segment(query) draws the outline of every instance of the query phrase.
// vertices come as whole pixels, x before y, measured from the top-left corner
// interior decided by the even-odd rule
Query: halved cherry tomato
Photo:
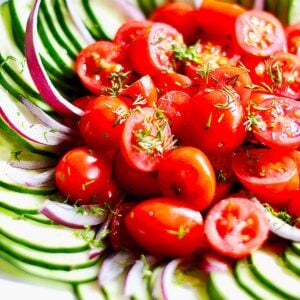
[[[298,23],[290,25],[285,28],[287,43],[288,52],[297,55],[299,58],[300,56],[300,22],[298,22]]]
[[[248,10],[242,14],[236,19],[235,28],[235,37],[238,48],[243,52],[250,55],[266,57],[276,53],[282,50],[286,44],[285,33],[282,25],[280,21],[272,14],[264,11],[252,10]]]
[[[159,196],[161,193],[158,178],[158,173],[154,171],[155,172],[146,172],[140,171],[130,166],[127,162],[123,157],[121,153],[119,153],[115,161],[114,166],[114,176],[119,187],[128,194],[136,196],[145,197],[150,197]]]
[[[292,195],[299,187],[299,176],[295,160],[287,153],[266,148],[254,148],[252,149],[246,148],[234,155],[232,161],[232,168],[239,181],[262,202],[266,202],[273,206],[283,205],[289,201]]]
[[[206,153],[216,154],[230,152],[234,150],[241,145],[245,138],[246,132],[244,122],[245,120],[244,111],[238,95],[234,89],[229,87],[225,89],[206,89],[200,92],[192,98],[184,118],[184,124],[180,138],[184,144],[191,145],[199,148]]]
[[[94,43],[88,46],[82,50],[77,57],[75,67],[76,71],[84,86],[90,91],[95,94],[100,94],[107,89],[112,87],[113,81],[111,74],[118,74],[123,76],[123,74],[130,70],[129,66],[125,63],[121,48],[117,45],[111,42],[102,40]],[[127,78],[121,78],[125,80]]]
[[[192,147],[180,147],[170,152],[161,163],[159,167],[159,180],[162,191],[165,196],[180,200],[184,202],[199,211],[201,211],[210,205],[214,197],[216,186],[216,181],[213,168],[207,156],[199,149]]]
[[[87,145],[98,150],[116,150],[119,146],[120,141],[124,125],[124,122],[128,114],[128,106],[120,98],[111,96],[102,95],[90,101],[84,114],[79,121],[79,126],[80,132]]]
[[[160,256],[179,256],[191,254],[201,245],[201,239],[203,235],[203,221],[200,212],[194,210],[181,201],[165,198],[154,198],[142,202],[133,208],[127,215],[125,219],[125,223],[130,234],[134,240],[140,247],[148,252]]]
[[[154,23],[154,25],[146,32],[132,43],[129,48],[129,54],[130,60],[135,71],[142,75],[148,74],[152,76],[157,75],[164,71],[168,72],[176,70],[176,61],[173,52],[173,48],[177,46],[182,47],[184,46],[182,35],[174,28],[164,23]]]
[[[122,99],[127,103],[129,107],[138,105],[142,107],[147,106],[153,106],[157,99],[157,92],[156,88],[152,79],[149,75],[144,75],[146,76],[143,76],[121,91],[118,96]]]
[[[288,212],[294,216],[298,218],[299,218],[299,221],[297,223],[298,226],[300,224],[300,190],[297,190],[293,195],[288,206]]]
[[[126,160],[132,167],[145,172],[149,172],[157,170],[160,162],[168,151],[174,148],[174,142],[168,120],[160,110],[156,110],[152,108],[141,108],[133,112],[126,121],[123,130],[121,144],[121,150],[122,154]]]
[[[206,237],[214,250],[223,255],[235,259],[245,257],[251,254],[251,252],[262,246],[268,237],[269,229],[268,221],[262,207],[252,201],[245,198],[240,198],[230,197],[216,203],[209,211],[206,217],[204,225]]]
[[[297,149],[300,144],[300,103],[297,101],[292,99],[274,96],[274,97],[264,100],[258,105],[253,104],[250,108],[249,121],[252,125],[253,135],[263,144],[273,148]]]
[[[80,148],[75,148],[66,153],[59,161],[55,171],[55,181],[59,191],[73,203],[82,204],[101,203],[107,200],[107,185],[110,181],[112,168],[110,163],[102,156],[98,153],[86,147],[78,147]]]

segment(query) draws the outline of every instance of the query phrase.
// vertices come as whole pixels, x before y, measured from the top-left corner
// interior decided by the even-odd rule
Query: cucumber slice
[[[92,231],[87,232],[83,230],[76,230],[57,225],[51,225],[51,226],[20,217],[20,215],[0,207],[0,233],[17,242],[34,249],[51,252],[76,252],[83,251],[89,248],[88,240],[86,241],[87,237],[92,238],[96,232]],[[84,238],[80,235],[84,233]]]
[[[290,248],[288,247],[284,252],[283,257],[286,263],[286,264],[290,270],[294,271],[296,274],[300,275],[300,256],[296,253]]]
[[[97,263],[97,259],[89,259],[89,251],[87,250],[81,252],[69,253],[51,253],[43,251],[36,250],[23,245],[16,242],[0,234],[0,248],[11,256],[15,257],[17,259],[26,263],[42,267],[49,269],[60,270],[64,270],[68,271],[74,269],[79,269],[89,267]]]
[[[37,213],[38,214],[21,214],[23,215],[25,219],[29,219],[34,221],[39,222],[43,224],[52,225],[56,225],[56,223],[45,216],[41,214]]]
[[[290,24],[294,24],[300,22],[300,13],[299,15],[300,9],[300,1],[298,0],[288,0],[287,2],[289,3],[287,15],[287,23]]]
[[[208,292],[212,300],[226,300],[241,299],[245,300],[256,299],[249,294],[238,284],[233,275],[231,271],[221,271],[217,272],[211,272],[209,277],[208,286]]]
[[[92,282],[80,284],[75,286],[74,289],[74,291],[76,295],[79,300],[104,300],[106,299],[101,291],[99,287],[98,281],[92,281]]]
[[[291,245],[291,249],[292,247],[293,251],[299,255],[300,255],[300,243],[298,242],[292,242]]]
[[[267,285],[271,288],[277,291],[289,299],[300,299],[300,277],[287,268],[282,260],[282,258],[271,252],[267,250],[261,249],[263,250],[258,250],[252,253],[250,257],[250,261],[253,266],[253,270],[258,277]]]
[[[69,283],[74,284],[92,281],[96,279],[99,271],[100,261],[93,265],[85,268],[79,269],[75,269],[67,271],[63,270],[54,270],[28,264],[12,256],[5,252],[0,251],[0,256],[12,264],[24,271],[30,274],[44,278],[51,279],[57,281]]]
[[[138,4],[138,5],[142,10],[145,14],[147,16],[149,16],[154,9],[155,9],[155,5],[153,1],[151,0],[137,0]]]
[[[252,271],[249,262],[245,259],[241,259],[239,260],[238,260],[234,268],[234,275],[238,283],[250,294],[257,299],[279,300],[283,300],[283,297],[275,292],[267,286],[262,283],[255,275]]]

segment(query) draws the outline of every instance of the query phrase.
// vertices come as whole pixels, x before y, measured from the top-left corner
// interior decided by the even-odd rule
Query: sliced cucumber
[[[94,265],[98,259],[89,259],[89,251],[87,250],[81,252],[69,253],[51,253],[43,251],[36,250],[23,245],[16,242],[0,234],[0,248],[11,256],[26,263],[35,265],[43,267],[48,269],[67,270],[77,269],[84,268]]]
[[[288,267],[297,274],[300,275],[300,256],[296,253],[290,248],[288,247],[284,252],[283,257]]]
[[[287,15],[287,23],[290,24],[294,24],[300,22],[300,1],[298,0],[286,0],[289,4]]]
[[[267,285],[271,288],[281,293],[281,294],[289,299],[300,299],[300,277],[287,268],[284,264],[282,258],[274,253],[267,250],[261,249],[261,250],[254,251],[250,257],[250,261],[253,266],[253,270],[258,277]]]
[[[27,219],[11,211],[1,208],[0,209],[0,233],[17,242],[38,250],[52,252],[77,252],[85,250],[89,248],[89,245],[86,237],[93,238],[95,233],[92,231],[87,232],[82,230],[76,230],[57,225],[51,225],[51,226]],[[83,232],[85,236],[82,236]]]
[[[212,300],[226,300],[241,299],[245,300],[256,299],[249,294],[238,284],[233,275],[231,271],[218,271],[214,272],[211,272],[209,277],[208,288],[208,292]]]
[[[50,219],[43,215],[39,213],[35,214],[24,214],[23,212],[23,215],[25,219],[29,219],[34,221],[39,222],[43,224],[52,225],[57,225],[57,223],[56,223]]]
[[[234,275],[238,283],[250,294],[257,299],[280,300],[284,300],[282,296],[278,294],[271,289],[260,281],[251,270],[251,267],[247,259],[240,259],[242,260],[238,260],[234,268]]]
[[[147,16],[149,16],[151,12],[155,9],[155,5],[153,1],[154,0],[137,0],[138,4],[138,5],[142,10],[145,14]]]
[[[105,298],[102,292],[99,287],[98,281],[94,281],[90,282],[81,284],[75,286],[74,289],[76,295],[79,300],[105,300],[108,298]],[[122,299],[117,299],[120,300]]]
[[[300,255],[300,243],[298,242],[292,242],[291,245],[291,247],[293,250],[294,251],[299,255]]]

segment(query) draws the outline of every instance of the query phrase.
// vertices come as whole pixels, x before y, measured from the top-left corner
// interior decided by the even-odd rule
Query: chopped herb
[[[179,240],[183,239],[185,235],[189,233],[189,229],[184,227],[185,226],[181,225],[180,226],[178,230],[178,231],[171,230],[167,230],[168,233],[172,235],[176,235],[177,236]]]
[[[211,127],[212,117],[212,112],[210,112],[208,119],[205,125],[205,129],[207,129]]]

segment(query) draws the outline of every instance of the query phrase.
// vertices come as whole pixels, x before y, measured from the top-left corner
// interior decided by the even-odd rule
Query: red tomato
[[[132,43],[129,49],[129,56],[133,67],[136,72],[142,75],[148,75],[154,76],[159,74],[163,71],[169,72],[176,70],[176,61],[173,53],[173,49],[176,45],[179,47],[184,47],[182,35],[174,28],[166,24],[160,23],[155,23],[145,34],[141,36]]]
[[[288,207],[288,212],[297,218],[300,218],[300,190],[297,190],[293,195]],[[299,221],[298,222],[299,224]]]
[[[170,197],[176,199],[181,200],[195,209],[201,211],[210,205],[214,196],[216,185],[216,180],[213,168],[207,156],[199,149],[192,147],[179,147],[171,152],[161,163],[159,167],[159,180],[162,192],[166,197]]]
[[[285,33],[282,25],[278,19],[272,14],[264,11],[252,10],[248,10],[242,14],[236,19],[235,28],[235,37],[238,49],[247,54],[258,56],[266,57],[280,51],[284,48],[286,41],[285,37]]]
[[[189,103],[191,99],[189,95],[182,91],[173,90],[165,93],[158,100],[156,104],[157,108],[163,111],[166,116],[169,120],[172,131],[176,136],[184,120],[184,115]]]
[[[153,22],[145,20],[146,21],[129,20],[120,27],[117,32],[114,38],[114,43],[121,46],[122,47],[127,47],[138,38],[144,34],[153,24]]]
[[[120,153],[119,153],[114,164],[114,175],[119,187],[127,193],[133,195],[143,197],[150,197],[157,196],[161,194],[158,178],[157,172],[143,172],[136,169],[130,166]]]
[[[149,75],[145,75],[121,91],[119,95],[117,96],[119,97],[128,103],[128,106],[136,106],[138,105],[142,107],[147,106],[153,106],[155,103],[157,99],[157,91],[153,81]]]
[[[253,251],[262,246],[268,236],[269,230],[269,224],[262,207],[252,201],[245,198],[227,198],[215,204],[209,211],[205,220],[204,228],[206,236],[213,249],[225,256],[237,259],[248,256]]]
[[[78,147],[80,148],[75,148],[66,153],[59,161],[55,171],[55,180],[59,191],[73,203],[82,204],[87,204],[103,202],[103,199],[107,200],[107,184],[109,183],[111,176],[111,164],[96,152],[86,147]]]
[[[293,24],[286,27],[285,30],[286,35],[288,52],[297,55],[299,58],[300,56],[300,21],[299,23]]]
[[[122,135],[121,146],[121,150],[122,154],[126,160],[133,168],[146,172],[150,172],[158,169],[158,165],[168,151],[174,148],[174,142],[170,127],[167,118],[158,110],[151,108],[142,108],[133,112],[126,121],[125,124]]]
[[[222,2],[213,0],[204,0],[199,8],[195,11],[193,21],[198,25],[199,29],[203,31],[208,36],[227,36],[231,37],[234,30],[236,20],[239,16],[245,12],[245,9],[241,6],[235,4]],[[216,25],[220,23],[220,26]]]
[[[242,105],[245,109],[248,105],[251,94],[251,88],[252,82],[248,72],[245,68],[228,66],[224,66],[213,70],[209,74],[207,86],[210,87],[221,88],[231,87],[239,94]]]
[[[272,97],[264,100],[258,105],[252,105],[250,109],[249,121],[252,126],[254,136],[263,144],[273,148],[280,148],[295,149],[299,147],[300,143],[300,102],[291,99],[279,97]]]
[[[295,160],[289,155],[282,152],[266,148],[258,148],[250,149],[246,148],[234,155],[232,161],[232,168],[234,172],[241,184],[257,197],[262,202],[266,202],[273,206],[278,206],[288,202],[290,200],[291,196],[299,187],[299,176]]]
[[[271,90],[275,94],[280,96],[292,98],[296,100],[300,98],[300,58],[292,54],[280,52],[273,56],[264,60],[256,65],[254,69],[254,82],[259,85],[268,86],[268,90]]]
[[[130,234],[137,244],[151,254],[162,256],[181,256],[193,253],[201,244],[201,238],[203,235],[203,222],[201,213],[192,209],[181,201],[165,198],[156,198],[144,201],[133,208],[127,215],[125,219],[125,223]]]
[[[88,146],[98,150],[113,150],[118,149],[124,125],[124,122],[128,114],[128,106],[120,98],[111,96],[101,95],[93,100],[89,103],[84,114],[79,121],[79,127],[81,135]]]
[[[75,67],[76,71],[84,86],[90,91],[95,94],[101,94],[107,89],[111,88],[114,81],[111,74],[118,76],[123,80],[127,79],[124,73],[128,71],[129,67],[125,65],[122,51],[121,51],[120,47],[113,43],[108,41],[102,41],[102,40],[94,43],[81,50],[77,57]]]
[[[195,95],[192,99],[185,115],[185,123],[183,127],[183,133],[179,135],[184,144],[188,144],[200,148],[203,152],[214,154],[231,152],[239,146],[244,141],[246,134],[244,123],[245,120],[243,108],[240,102],[238,94],[233,89],[229,87],[223,90],[213,89],[207,89]]]
[[[173,3],[167,3],[160,6],[154,10],[150,16],[150,20],[156,22],[160,22],[168,24],[172,26],[178,30],[182,34],[184,39],[187,44],[192,41],[195,35],[197,28],[193,25],[195,24],[189,13],[193,12],[194,8],[191,4],[182,2],[175,2]]]
[[[136,203],[132,202],[125,202],[121,204],[113,211],[109,229],[110,231],[109,238],[113,248],[116,251],[120,251],[125,249],[136,250],[137,246],[129,234],[125,224],[125,217],[129,211],[130,212],[136,205]]]

